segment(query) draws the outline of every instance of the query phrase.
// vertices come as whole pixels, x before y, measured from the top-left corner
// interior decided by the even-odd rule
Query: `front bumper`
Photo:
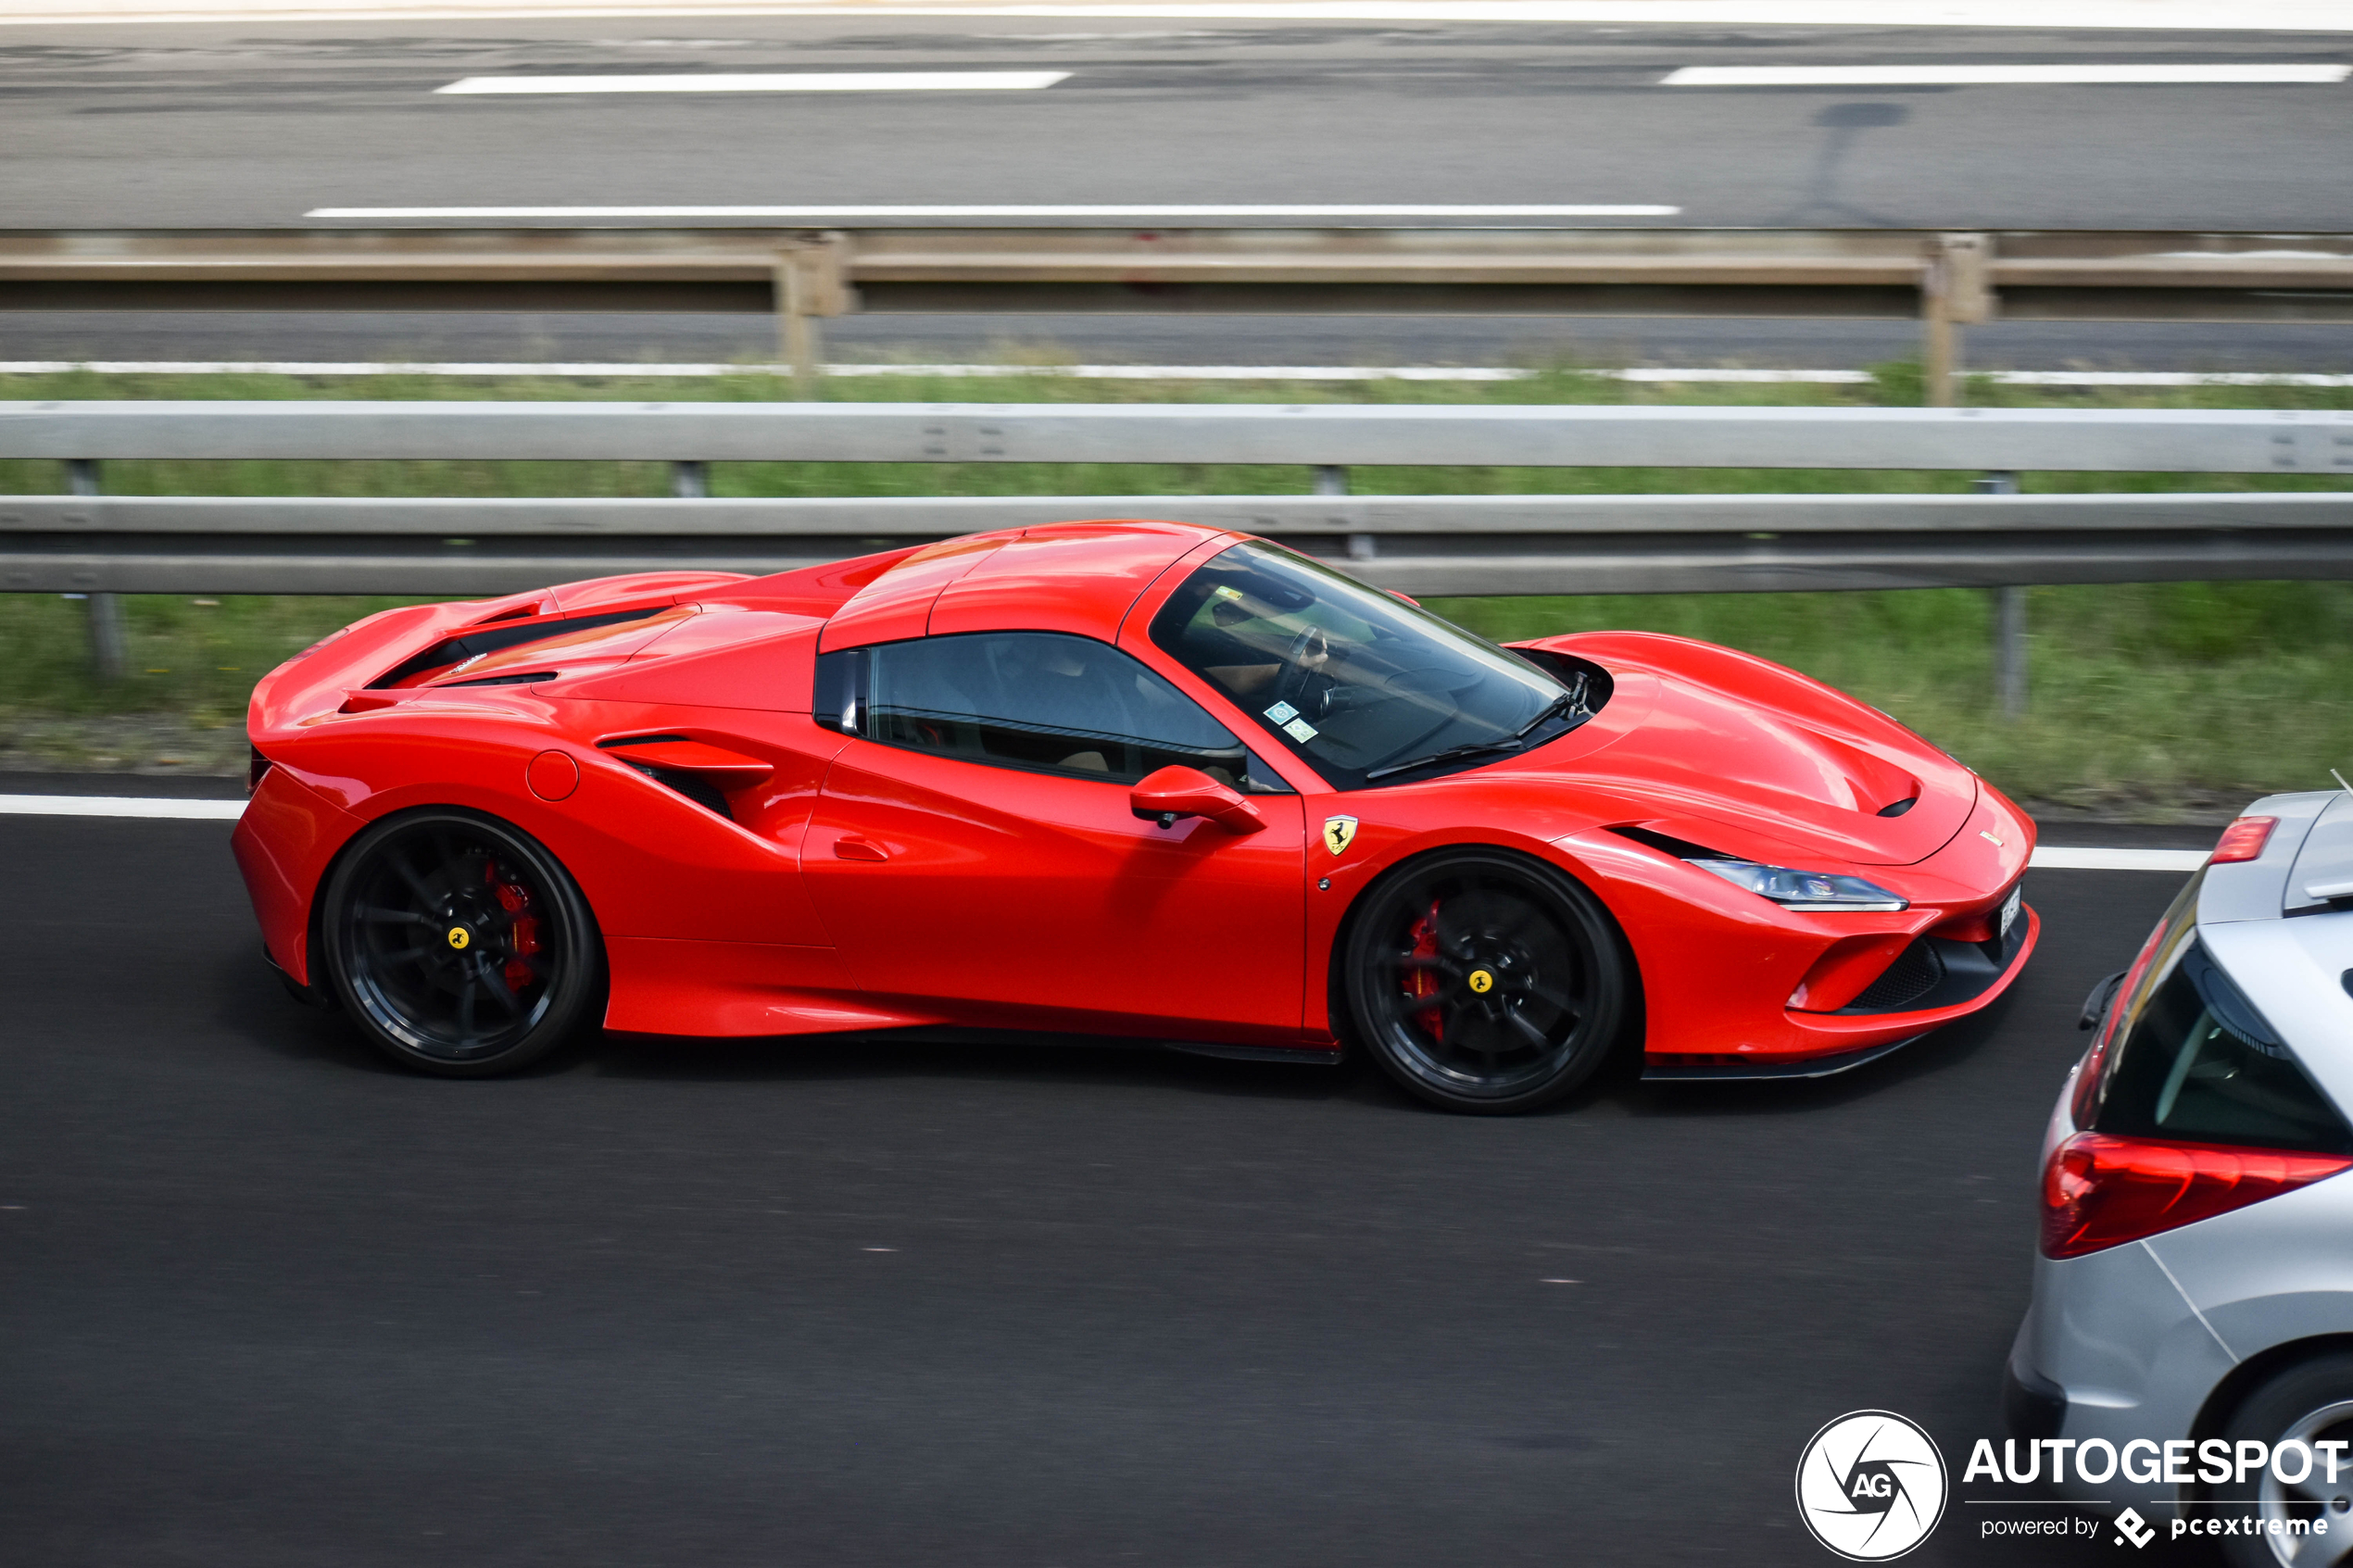
[[[1928,950],[1942,967],[1941,977],[1919,1000],[1931,1004],[1896,1012],[1861,1012],[1851,1008],[1830,1013],[1784,1012],[1782,1025],[1769,1049],[1754,1043],[1733,1053],[1649,1053],[1642,1076],[1647,1080],[1742,1080],[1824,1077],[1847,1071],[1889,1054],[1943,1026],[1988,1007],[2015,981],[2039,940],[2039,916],[2023,904],[2008,936],[1999,943],[1970,943],[1922,936],[1912,947]]]

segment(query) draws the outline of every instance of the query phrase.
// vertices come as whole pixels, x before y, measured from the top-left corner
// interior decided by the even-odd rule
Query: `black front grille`
[[[1945,968],[1942,959],[1926,937],[1910,943],[1878,978],[1841,1012],[1871,1013],[1898,1011],[1931,992],[1944,977]]]

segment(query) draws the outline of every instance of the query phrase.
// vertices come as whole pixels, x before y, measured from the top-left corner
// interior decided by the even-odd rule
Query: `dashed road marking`
[[[434,89],[441,95],[520,95],[710,93],[812,93],[1026,91],[1047,89],[1069,78],[1071,72],[1051,70],[979,71],[717,73],[678,73],[635,75],[554,75],[468,77]]]

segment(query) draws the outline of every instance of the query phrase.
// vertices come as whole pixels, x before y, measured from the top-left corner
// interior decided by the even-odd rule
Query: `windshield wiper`
[[[1492,753],[1514,752],[1524,748],[1524,742],[1515,737],[1502,737],[1497,739],[1455,746],[1416,759],[1367,771],[1364,776],[1368,783],[1381,778],[1449,761]]]
[[[1552,701],[1512,735],[1455,746],[1410,760],[1368,771],[1365,775],[1366,782],[1445,762],[1479,756],[1512,752],[1526,748],[1527,737],[1550,719],[1572,715],[1582,704],[1577,694],[1566,692]]]
[[[1582,686],[1583,678],[1580,674],[1579,689],[1565,692],[1549,703],[1516,733],[1513,739],[1524,742],[1527,736],[1546,721],[1556,717],[1571,717],[1584,708]]]

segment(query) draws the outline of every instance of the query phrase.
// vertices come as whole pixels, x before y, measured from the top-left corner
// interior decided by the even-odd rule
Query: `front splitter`
[[[1845,1052],[1825,1054],[1792,1060],[1714,1060],[1646,1061],[1642,1076],[1643,1081],[1735,1081],[1813,1079],[1837,1075],[1891,1054],[1926,1036],[1927,1033]]]

